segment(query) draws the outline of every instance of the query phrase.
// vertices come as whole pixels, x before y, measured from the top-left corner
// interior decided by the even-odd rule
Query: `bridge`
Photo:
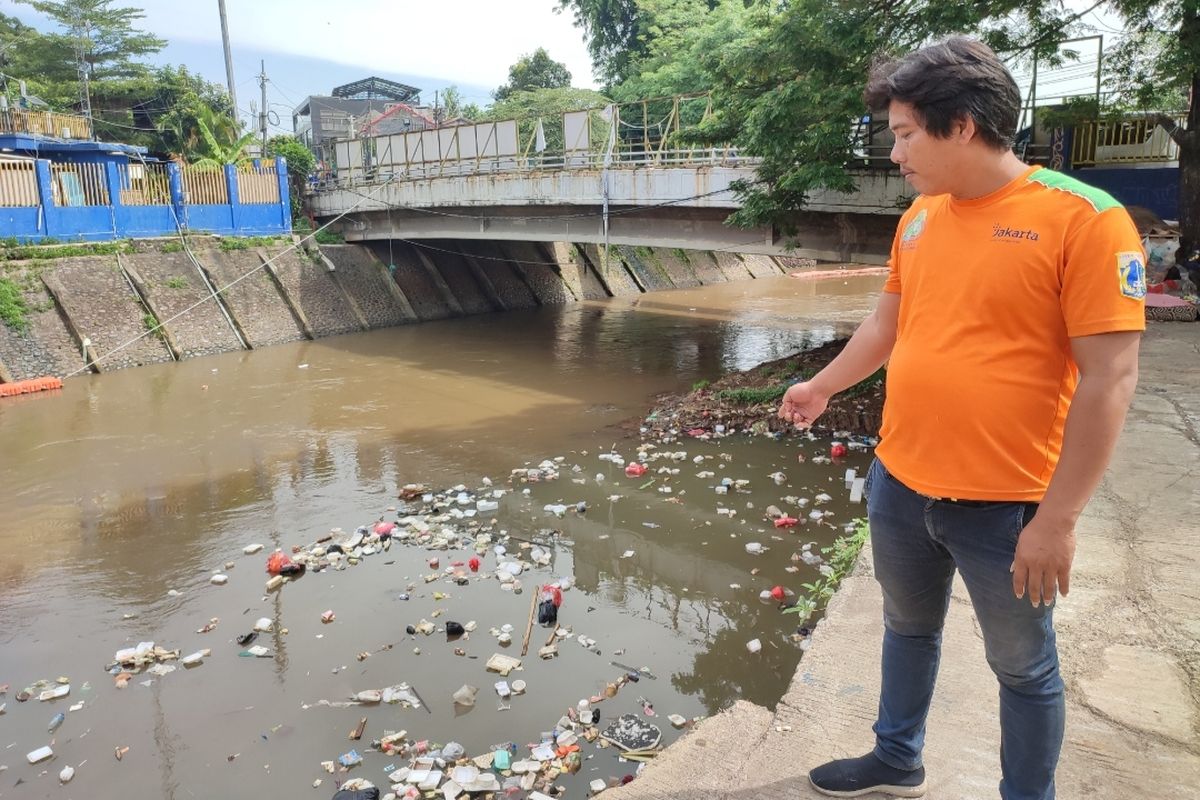
[[[325,221],[346,213],[339,226],[347,241],[484,239],[612,245],[635,245],[795,256],[865,263],[885,262],[898,216],[911,193],[896,171],[864,168],[857,175],[857,193],[814,192],[807,210],[797,216],[796,248],[789,250],[780,232],[767,227],[741,229],[724,222],[740,204],[733,187],[737,181],[754,182],[758,162],[730,147],[688,146],[685,132],[711,112],[709,97],[701,95],[605,106],[534,119],[494,121],[418,130],[402,129],[335,142],[333,163],[323,170],[308,199],[317,218]]]

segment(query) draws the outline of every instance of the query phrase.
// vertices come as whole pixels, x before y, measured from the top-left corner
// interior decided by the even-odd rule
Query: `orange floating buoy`
[[[63,385],[62,380],[56,377],[42,377],[8,383],[0,383],[0,397],[8,397],[45,391],[62,389]]]

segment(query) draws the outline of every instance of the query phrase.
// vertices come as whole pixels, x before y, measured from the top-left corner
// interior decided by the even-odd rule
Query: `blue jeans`
[[[1000,684],[1001,767],[1000,796],[1005,800],[1051,800],[1055,797],[1054,775],[1063,736],[1065,705],[1050,607],[1033,608],[1029,600],[1014,597],[1010,571],[1019,534],[1036,512],[1037,504],[1014,502],[959,502],[929,498],[907,488],[876,459],[867,476],[868,511],[876,577],[883,590],[885,630],[882,655],[882,683],[874,753],[893,768],[911,770],[921,766],[926,722],[938,669],[943,626],[955,571],[960,570],[982,631],[987,659]]]

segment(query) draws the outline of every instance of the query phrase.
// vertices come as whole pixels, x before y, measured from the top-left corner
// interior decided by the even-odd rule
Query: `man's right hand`
[[[778,413],[779,417],[801,429],[809,428],[825,410],[828,404],[829,398],[814,388],[812,381],[796,383],[788,389],[784,396],[783,401]]]

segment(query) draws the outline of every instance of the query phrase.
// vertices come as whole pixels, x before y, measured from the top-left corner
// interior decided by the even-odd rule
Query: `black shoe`
[[[810,771],[809,776],[812,787],[821,794],[833,797],[857,797],[875,792],[906,798],[922,797],[926,793],[925,772],[923,766],[911,771],[896,769],[885,764],[873,752],[858,758],[837,760],[822,765]]]

